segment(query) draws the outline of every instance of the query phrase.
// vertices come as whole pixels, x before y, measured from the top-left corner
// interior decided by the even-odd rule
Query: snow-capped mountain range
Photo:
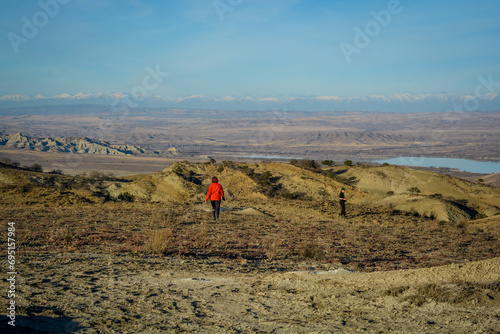
[[[66,93],[47,97],[39,94],[31,96],[23,94],[0,96],[0,108],[27,107],[38,106],[88,104],[110,105],[129,109],[150,107],[229,110],[273,110],[326,111],[342,111],[355,110],[366,111],[401,112],[471,111],[475,110],[486,111],[500,110],[500,96],[496,92],[478,96],[457,94],[413,94],[375,95],[360,97],[319,96],[307,97],[257,97],[253,96],[239,97],[230,96],[218,97],[207,95],[196,95],[184,97],[170,97],[157,95],[144,97],[138,97],[119,92],[114,93],[80,93],[73,95]]]

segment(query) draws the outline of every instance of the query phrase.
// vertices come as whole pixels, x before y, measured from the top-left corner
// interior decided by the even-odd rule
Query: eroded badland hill
[[[291,333],[319,332],[330,333],[382,332],[401,333],[494,333],[499,331],[500,287],[500,189],[425,171],[393,166],[345,166],[319,167],[309,161],[296,161],[294,165],[283,163],[236,163],[228,161],[218,164],[193,163],[177,162],[156,173],[119,178],[101,173],[66,175],[28,171],[1,165],[0,170],[1,215],[3,223],[16,222],[17,298],[17,328],[26,332],[103,332]],[[203,202],[212,176],[218,176],[226,194],[220,221],[211,220],[210,205]],[[340,218],[337,196],[341,187],[347,189],[347,218]],[[9,299],[3,294],[2,305],[7,305]],[[5,233],[0,236],[4,245]]]

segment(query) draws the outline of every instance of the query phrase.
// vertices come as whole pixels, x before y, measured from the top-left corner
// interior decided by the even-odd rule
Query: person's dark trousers
[[[220,206],[221,202],[222,201],[211,201],[212,209],[213,218],[214,220],[219,219]]]
[[[340,201],[341,211],[341,216],[345,217],[346,215],[345,210],[346,212],[345,205],[345,201]]]

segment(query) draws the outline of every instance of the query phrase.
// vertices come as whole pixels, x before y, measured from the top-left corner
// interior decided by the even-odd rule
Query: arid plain
[[[389,114],[353,112],[312,114],[282,111],[244,113],[183,110],[146,110],[118,116],[90,107],[85,115],[39,110],[32,112],[4,111],[0,130],[5,134],[21,133],[32,138],[86,137],[116,145],[135,145],[146,150],[140,154],[113,155],[55,152],[33,140],[40,150],[3,147],[0,153],[1,222],[16,222],[17,300],[18,332],[63,333],[159,333],[163,332],[232,333],[496,333],[500,331],[500,189],[481,182],[472,182],[441,173],[395,166],[343,165],[344,159],[361,160],[420,155],[498,161],[499,113]],[[221,221],[213,222],[204,197],[212,175],[218,176],[227,194]],[[348,218],[341,219],[336,198],[341,187],[347,188]],[[244,156],[301,157],[302,161],[264,162]],[[17,168],[39,163],[45,172]],[[325,159],[337,161],[333,167],[319,163]],[[2,306],[10,302],[4,294]]]
[[[282,110],[261,111],[163,110],[159,109],[131,110],[121,114],[111,111],[109,107],[89,106],[85,108],[70,107],[5,109],[1,114],[0,132],[7,134],[21,133],[31,137],[86,137],[121,145],[126,144],[163,151],[175,146],[185,157],[192,158],[211,156],[225,160],[249,155],[288,156],[309,159],[358,160],[369,160],[405,156],[420,156],[448,158],[461,158],[488,161],[500,161],[500,150],[497,144],[500,140],[500,112],[397,113],[359,112],[301,112]]]

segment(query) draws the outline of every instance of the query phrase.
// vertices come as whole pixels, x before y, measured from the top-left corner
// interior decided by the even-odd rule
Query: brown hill
[[[0,185],[7,194],[10,201],[31,201],[48,203],[53,200],[66,203],[69,198],[71,203],[133,200],[151,203],[166,203],[203,202],[212,176],[217,176],[225,191],[227,200],[241,200],[251,207],[273,215],[290,214],[293,210],[298,216],[319,219],[328,219],[332,209],[326,209],[338,201],[338,193],[342,187],[346,188],[348,203],[356,207],[359,213],[377,207],[379,211],[412,213],[416,215],[434,218],[440,221],[452,221],[457,222],[497,215],[500,211],[500,189],[470,182],[456,178],[431,172],[396,166],[375,167],[369,166],[334,167],[323,170],[310,170],[284,163],[234,164],[217,165],[183,162],[178,162],[157,173],[136,176],[126,179],[118,179],[98,173],[76,176],[56,175],[5,168],[0,168]]]
[[[486,186],[431,172],[396,166],[378,167],[356,166],[330,168],[335,174],[333,178],[321,173],[283,163],[245,164],[228,167],[183,162],[174,164],[160,172],[135,178],[134,182],[120,186],[113,185],[107,189],[112,197],[129,194],[137,199],[154,202],[187,201],[202,201],[213,176],[217,176],[224,187],[228,198],[252,200],[263,200],[269,197],[281,197],[287,199],[299,199],[311,201],[337,201],[339,189],[345,186],[349,204],[379,206],[398,211],[408,212],[445,221],[459,221],[495,215],[500,211],[500,189]]]
[[[280,196],[291,199],[296,198],[319,200],[334,200],[342,187],[347,187],[350,194],[356,198],[360,198],[364,196],[363,192],[318,173],[283,163],[247,164],[223,168],[205,164],[192,164],[185,162],[173,164],[164,170],[150,175],[136,177],[133,182],[122,187],[112,186],[108,189],[112,197],[127,193],[139,199],[154,202],[183,201],[193,200],[199,201],[204,199],[204,195],[210,184],[212,176],[217,176],[224,188],[228,198],[247,199],[265,199],[269,196]]]
[[[337,172],[341,174],[343,178],[347,179],[356,187],[371,194],[366,200],[376,205],[388,205],[396,210],[413,211],[419,214],[447,221],[453,221],[468,220],[477,216],[491,216],[500,212],[500,189],[470,182],[461,179],[426,171],[397,166],[383,166],[377,167],[353,166],[349,168],[336,167]]]

